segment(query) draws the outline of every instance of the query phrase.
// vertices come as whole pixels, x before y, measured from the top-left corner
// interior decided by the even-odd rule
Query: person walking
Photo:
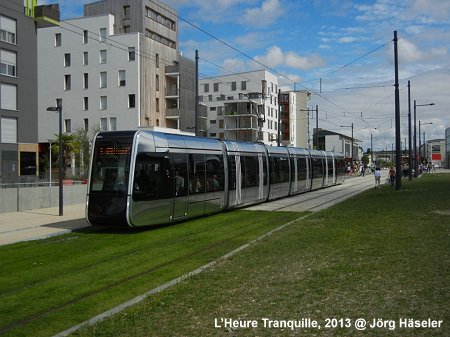
[[[396,172],[394,168],[395,167],[391,167],[389,171],[389,177],[391,186],[394,186],[395,176],[396,178]]]
[[[379,189],[381,188],[380,184],[381,180],[381,172],[379,167],[377,167],[374,174],[375,180],[375,189]]]

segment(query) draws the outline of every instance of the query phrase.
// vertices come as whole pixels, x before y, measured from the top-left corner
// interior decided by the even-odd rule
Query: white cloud
[[[254,27],[265,27],[271,24],[279,18],[283,13],[283,9],[280,4],[279,0],[265,0],[260,7],[247,9],[242,17],[240,21],[241,24],[248,25]]]
[[[314,68],[324,65],[324,61],[319,55],[303,56],[291,51],[284,53],[279,46],[273,46],[267,50],[267,54],[263,56],[258,56],[254,58],[258,61],[271,68],[284,65],[288,67],[297,69],[302,70]]]

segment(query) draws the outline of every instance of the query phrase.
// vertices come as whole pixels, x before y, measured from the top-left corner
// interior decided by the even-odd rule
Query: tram
[[[140,227],[147,226],[162,225],[275,199],[343,183],[345,171],[344,157],[342,153],[337,153],[289,147],[274,147],[259,143],[239,142],[139,130],[137,131],[118,131],[100,132],[95,137],[89,172],[89,180],[86,205],[86,218],[91,225],[123,226]]]

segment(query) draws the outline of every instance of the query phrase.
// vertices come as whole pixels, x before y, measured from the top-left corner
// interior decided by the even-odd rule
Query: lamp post
[[[342,125],[339,127],[351,127],[351,164],[353,168],[353,151],[354,135],[353,136],[354,127],[353,122],[350,126],[346,126]]]
[[[59,216],[63,216],[63,154],[62,133],[62,107],[63,106],[59,105],[55,107],[49,107],[45,110],[50,111],[58,112],[59,114]]]
[[[416,100],[414,100],[414,143],[414,157],[415,165],[414,163],[415,172],[415,176],[417,176],[418,169],[417,152],[417,146],[416,127],[416,107],[425,106],[431,106],[435,105],[434,103],[422,104],[418,104],[417,105]],[[420,134],[420,129],[419,132]]]

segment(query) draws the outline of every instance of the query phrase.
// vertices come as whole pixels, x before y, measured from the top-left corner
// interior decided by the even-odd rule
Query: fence
[[[0,213],[7,212],[11,212],[52,207],[57,207],[59,203],[59,187],[57,183],[44,182],[30,183],[0,184]],[[84,181],[65,180],[63,188],[63,197],[65,205],[84,203],[86,199],[87,187]]]

